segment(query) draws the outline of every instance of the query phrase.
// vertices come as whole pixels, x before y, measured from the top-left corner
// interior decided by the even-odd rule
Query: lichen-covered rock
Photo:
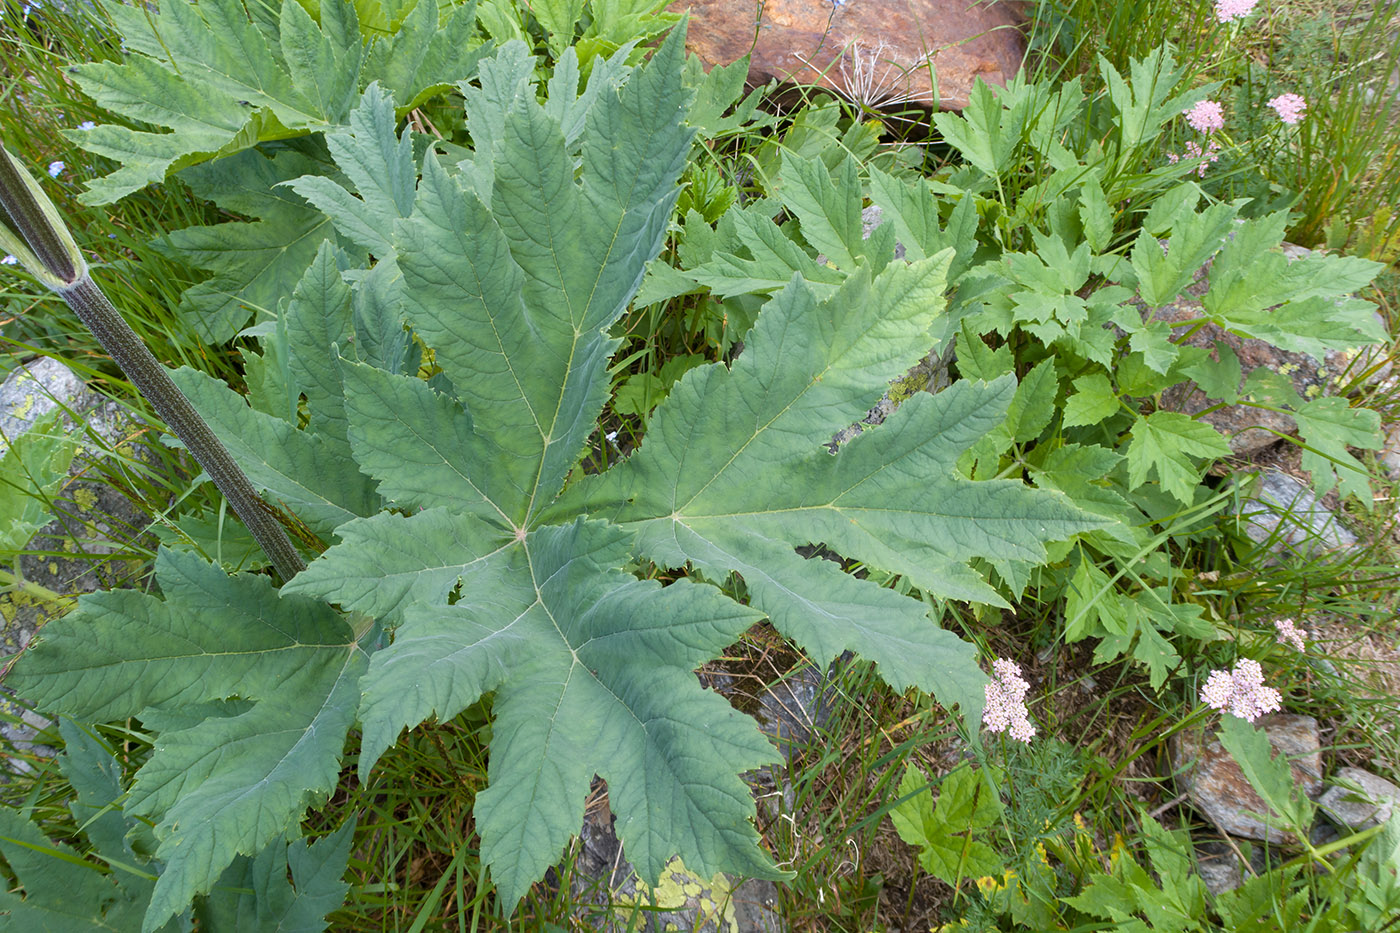
[[[1222,831],[1233,836],[1282,844],[1297,844],[1292,834],[1255,816],[1269,814],[1269,808],[1255,791],[1231,755],[1215,737],[1196,729],[1176,734],[1168,743],[1169,758],[1178,785],[1192,803]],[[1308,716],[1280,713],[1261,717],[1256,724],[1268,737],[1274,753],[1284,755],[1289,762],[1294,780],[1308,797],[1314,797],[1322,789],[1322,772],[1318,721]]]
[[[689,11],[691,20],[686,47],[707,65],[728,64],[751,53],[750,83],[783,82],[820,85],[868,105],[915,103],[946,110],[964,108],[976,79],[1003,86],[1019,69],[1027,47],[1018,27],[1023,20],[1016,5],[1000,2],[971,4],[938,0],[679,0],[670,6],[677,12]],[[932,83],[937,76],[937,100]]]
[[[41,624],[69,608],[72,596],[114,586],[137,577],[143,569],[142,562],[111,557],[144,532],[151,520],[125,494],[97,478],[96,464],[105,449],[121,449],[134,426],[121,406],[91,391],[71,369],[55,359],[41,358],[11,372],[0,387],[0,431],[7,440],[17,438],[56,410],[64,412],[59,424],[77,441],[82,451],[73,460],[69,479],[53,503],[53,520],[30,539],[21,555],[0,554],[0,566],[18,570],[24,584],[0,595],[0,671],[27,645]],[[0,705],[21,720],[0,722],[0,736],[20,751],[35,750],[34,739],[48,721],[29,713],[0,687]],[[130,456],[140,456],[139,446],[124,449]]]
[[[1352,767],[1342,767],[1333,778],[1338,782],[1329,787],[1319,800],[1321,810],[1340,825],[1357,830],[1364,830],[1387,822],[1400,799],[1400,788],[1393,783],[1366,770]],[[1361,792],[1344,787],[1340,782],[1359,785]]]
[[[601,933],[665,933],[679,931],[702,933],[784,933],[785,927],[777,913],[777,890],[773,882],[757,880],[739,881],[723,874],[707,879],[690,872],[679,858],[671,860],[655,887],[640,881],[613,830],[607,806],[592,807],[586,815],[570,885],[576,908],[576,917]]]

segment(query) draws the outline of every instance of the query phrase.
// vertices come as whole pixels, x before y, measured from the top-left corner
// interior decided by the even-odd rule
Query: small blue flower
[[[6,255],[0,259],[0,265],[13,265],[17,264],[17,258],[13,255]]]
[[[92,121],[84,121],[78,125],[78,129],[85,131],[95,128],[96,124]]]
[[[65,163],[62,161],[54,161],[49,164],[47,168],[48,173],[51,178],[57,178],[63,171],[65,167]]]

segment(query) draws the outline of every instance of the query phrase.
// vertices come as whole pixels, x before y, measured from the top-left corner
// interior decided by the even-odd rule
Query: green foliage
[[[980,771],[962,763],[947,774],[939,784],[936,804],[925,791],[928,787],[926,777],[912,764],[908,764],[899,787],[900,801],[889,814],[901,839],[919,848],[919,864],[923,870],[955,887],[965,879],[999,874],[1004,864],[1000,854],[973,836],[995,824],[1002,807],[993,784]]]
[[[11,674],[13,685],[47,709],[88,722],[136,717],[161,737],[158,749],[138,773],[123,802],[123,813],[152,821],[156,846],[153,855],[165,864],[151,894],[142,930],[155,930],[186,909],[196,895],[208,893],[237,856],[257,853],[295,827],[308,804],[323,802],[336,785],[340,755],[358,704],[358,686],[368,660],[361,644],[373,630],[356,632],[336,611],[303,597],[280,597],[264,576],[233,576],[193,555],[164,551],[155,568],[162,598],[123,590],[87,596],[73,612],[50,623]]]
[[[87,719],[135,716],[160,737],[124,808],[153,822],[161,870],[144,928],[159,926],[230,871],[276,872],[263,850],[332,790],[348,725],[363,723],[359,770],[366,777],[403,728],[455,716],[488,692],[494,694],[489,786],[475,801],[482,856],[507,909],[554,863],[579,825],[591,776],[603,775],[630,859],[652,880],[678,852],[694,872],[780,876],[756,845],[753,802],[740,774],[775,757],[755,726],[691,675],[765,615],[819,661],[851,649],[876,662],[887,682],[929,690],[976,722],[983,681],[970,646],[928,620],[927,606],[794,551],[814,541],[910,576],[930,593],[1001,601],[970,560],[1044,561],[1045,543],[1102,525],[1057,495],[1008,480],[975,483],[956,475],[959,454],[1002,421],[1017,389],[1009,377],[912,399],[885,425],[832,456],[823,444],[876,400],[889,378],[937,341],[951,250],[894,265],[861,242],[852,165],[838,190],[819,163],[794,163],[793,203],[809,237],[841,246],[849,275],[820,291],[790,272],[765,306],[733,367],[711,362],[686,371],[654,414],[645,443],[629,460],[600,476],[572,477],[607,399],[610,335],[666,235],[690,145],[679,31],[644,66],[625,68],[626,49],[597,64],[581,92],[577,70],[560,69],[538,104],[524,48],[507,42],[464,96],[476,150],[453,162],[429,152],[410,205],[405,181],[418,170],[406,133],[396,136],[387,97],[373,84],[327,143],[335,164],[292,181],[347,239],[376,254],[370,270],[322,240],[291,296],[258,331],[262,353],[249,365],[249,400],[190,370],[176,377],[262,490],[333,546],[276,594],[262,577],[228,575],[191,554],[163,551],[155,573],[163,595],[103,594],[49,629],[15,669],[15,685],[48,707]],[[639,562],[701,571],[706,581],[742,573],[752,609],[705,582],[639,580]],[[431,349],[434,377],[424,382],[402,324]],[[307,601],[310,594],[337,603],[349,617]],[[394,639],[371,657],[383,625]]]
[[[12,555],[24,548],[36,532],[50,521],[50,503],[67,481],[69,467],[78,447],[77,443],[62,430],[61,413],[57,412],[32,424],[22,436],[3,440],[7,446],[0,458],[0,524],[0,555]]]
[[[1273,754],[1271,743],[1264,731],[1232,715],[1223,716],[1219,736],[1221,743],[1234,759],[1250,784],[1272,811],[1258,816],[1271,826],[1291,831],[1299,840],[1308,837],[1316,806],[1301,793],[1293,778],[1291,768],[1285,756]]]
[[[1206,905],[1206,891],[1204,883],[1194,870],[1188,835],[1185,831],[1168,831],[1150,817],[1143,817],[1142,829],[1151,872],[1125,852],[1115,852],[1110,872],[1093,874],[1082,893],[1065,899],[1066,903],[1092,916],[1116,922],[1118,929],[1170,933],[1203,930],[1201,921]]]
[[[405,111],[470,74],[478,57],[474,2],[440,11],[436,0],[418,0],[392,31],[375,35],[367,44],[362,36],[356,3],[326,0],[318,5],[319,24],[297,0],[283,0],[279,16],[268,7],[253,6],[253,19],[238,0],[168,0],[158,13],[138,7],[115,5],[110,12],[130,54],[124,61],[79,65],[73,71],[81,87],[102,106],[126,119],[165,128],[171,132],[154,132],[111,123],[68,136],[85,149],[117,161],[122,167],[90,184],[85,200],[97,204],[109,203],[192,164],[242,151],[264,141],[290,138],[343,124],[362,87],[376,80],[392,93],[396,106]]]
[[[67,718],[58,724],[65,748],[58,764],[73,793],[68,806],[73,819],[91,845],[86,857],[69,846],[46,838],[42,830],[16,809],[0,808],[0,853],[20,887],[0,895],[0,930],[134,930],[140,928],[158,884],[159,863],[152,860],[139,841],[144,829],[139,820],[120,810],[123,794],[121,764],[98,735]],[[217,931],[294,931],[318,933],[326,928],[325,916],[343,900],[347,886],[340,879],[348,857],[354,824],[348,822],[340,831],[309,845],[304,839],[270,845],[254,860],[240,857],[220,878],[219,889],[193,911],[202,929]],[[163,931],[191,930],[191,912],[182,911],[157,928]]]

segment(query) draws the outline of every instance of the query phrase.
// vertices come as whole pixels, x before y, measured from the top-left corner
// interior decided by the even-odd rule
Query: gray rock
[[[1400,481],[1400,423],[1389,426],[1382,448],[1377,454],[1379,466],[1392,481]]]
[[[1357,546],[1357,537],[1339,521],[1335,515],[1318,501],[1309,488],[1293,476],[1278,471],[1266,470],[1260,475],[1254,492],[1242,499],[1239,515],[1241,527],[1251,540],[1261,544],[1272,542],[1276,549],[1308,558]]]
[[[1255,816],[1269,814],[1269,808],[1254,790],[1234,759],[1216,738],[1197,729],[1175,735],[1168,743],[1169,757],[1178,786],[1191,802],[1223,832],[1233,836],[1282,844],[1297,844],[1296,836]],[[1272,714],[1260,718],[1255,724],[1265,732],[1274,751],[1287,757],[1295,780],[1307,796],[1314,797],[1323,788],[1318,724],[1312,717],[1292,714]]]
[[[71,413],[80,413],[85,424],[107,443],[115,443],[123,431],[125,420],[120,407],[88,390],[80,378],[62,362],[52,358],[42,357],[14,369],[0,385],[0,454],[8,449],[10,440],[27,432],[40,420],[60,408]],[[70,430],[75,426],[70,415],[64,418]]]
[[[1319,800],[1319,807],[1339,825],[1358,830],[1368,829],[1388,821],[1400,796],[1400,788],[1393,783],[1368,771],[1352,767],[1342,767],[1333,779],[1358,785],[1360,793],[1337,783],[1327,789]]]

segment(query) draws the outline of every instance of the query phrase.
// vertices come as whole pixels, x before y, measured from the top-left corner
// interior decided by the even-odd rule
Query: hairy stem
[[[88,275],[84,274],[70,285],[57,291],[98,340],[108,355],[114,360],[209,475],[271,561],[284,581],[292,578],[306,566],[282,527],[266,508],[242,470],[160,364]]]

